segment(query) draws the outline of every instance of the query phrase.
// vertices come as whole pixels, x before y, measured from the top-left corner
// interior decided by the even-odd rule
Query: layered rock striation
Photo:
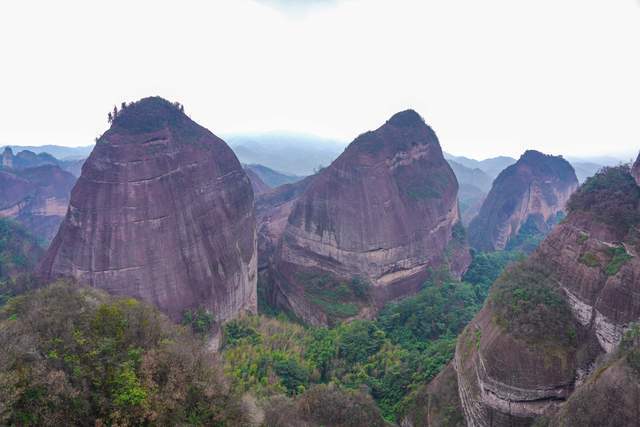
[[[20,223],[28,229],[31,234],[44,244],[48,244],[54,237],[62,220],[66,213],[71,191],[76,180],[74,176],[54,165],[44,165],[42,166],[17,170],[12,169],[0,170],[0,217],[8,217]]]
[[[331,165],[312,177],[290,187],[286,195],[294,195],[299,188],[303,191],[295,198],[282,197],[283,202],[276,210],[272,209],[268,228],[271,232],[270,242],[277,241],[274,262],[274,278],[281,298],[279,302],[310,323],[324,324],[332,317],[347,317],[365,312],[367,307],[378,306],[389,300],[416,292],[429,274],[429,270],[448,266],[454,275],[460,276],[468,265],[469,257],[462,231],[454,240],[455,230],[461,231],[457,199],[458,184],[452,170],[444,158],[436,135],[416,112],[409,110],[395,115],[380,128],[359,136]],[[344,306],[352,298],[360,310]]]
[[[604,390],[611,381],[618,381],[623,375],[617,364],[607,361],[610,355],[615,355],[624,336],[640,319],[640,262],[638,256],[640,245],[640,191],[627,166],[606,169],[589,179],[569,200],[567,218],[558,225],[527,260],[508,269],[494,284],[488,302],[459,338],[454,359],[461,405],[468,425],[475,426],[530,425],[539,418],[578,416],[575,407],[583,402],[578,396],[594,396],[592,386],[599,380]],[[597,425],[568,422],[556,425]],[[611,373],[601,377],[602,371],[612,366]]]
[[[481,250],[504,250],[510,241],[517,237],[521,229],[526,225],[542,233],[546,233],[557,220],[558,215],[564,213],[566,203],[571,195],[578,188],[578,181],[571,165],[561,157],[546,155],[536,151],[530,150],[525,152],[515,164],[510,166],[498,175],[478,214],[469,224],[469,242],[475,248]]]
[[[154,304],[175,319],[180,318],[185,310],[199,308],[209,310],[217,320],[230,319],[243,310],[256,311],[256,231],[251,184],[237,159],[225,142],[187,117],[179,106],[157,97],[143,99],[126,107],[113,119],[112,126],[100,138],[82,170],[82,174],[74,188],[66,216],[40,267],[41,275],[48,279],[67,275],[113,294],[132,296]]]

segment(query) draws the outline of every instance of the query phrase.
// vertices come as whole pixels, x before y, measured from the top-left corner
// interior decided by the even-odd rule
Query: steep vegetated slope
[[[43,255],[44,251],[38,244],[35,238],[30,235],[24,227],[8,219],[0,218],[0,283],[18,274],[33,271],[39,258]]]
[[[569,199],[567,218],[557,226],[528,259],[508,269],[495,283],[485,306],[459,337],[454,361],[459,389],[459,397],[469,426],[531,425],[537,419],[541,424],[552,419],[558,425],[629,425],[610,421],[600,424],[603,417],[583,408],[593,405],[605,411],[614,396],[623,396],[619,403],[622,419],[630,419],[637,392],[636,382],[627,365],[633,362],[637,344],[619,345],[624,336],[640,318],[640,264],[638,260],[640,213],[640,190],[626,166],[605,169],[590,179]],[[613,394],[606,396],[598,394],[607,390]]]
[[[506,169],[495,179],[492,188],[484,202],[478,216],[474,218],[469,227],[469,241],[474,248],[481,250],[501,250],[509,247],[528,246],[532,249],[537,246],[538,240],[531,243],[526,239],[536,238],[536,234],[543,235],[564,215],[566,202],[579,185],[572,166],[561,157],[545,155],[539,152],[530,150],[524,153],[516,163]]]
[[[290,310],[307,322],[321,324],[365,314],[373,306],[380,306],[386,301],[415,293],[429,275],[429,271],[447,265],[455,276],[460,277],[468,265],[469,257],[457,204],[457,182],[452,170],[444,159],[436,135],[416,112],[409,110],[395,115],[379,129],[361,135],[328,167],[297,187],[306,186],[301,195],[286,208],[290,213],[280,211],[279,219],[288,215],[273,234],[278,243],[271,278],[275,282],[276,303]]]
[[[98,140],[73,191],[66,216],[40,267],[40,274],[46,279],[67,276],[117,295],[132,296],[154,304],[175,319],[180,318],[185,310],[200,308],[207,310],[218,320],[226,320],[245,310],[254,311],[256,307],[256,233],[251,184],[236,157],[223,141],[187,117],[180,106],[157,97],[143,99],[124,108],[114,117],[111,127]]]
[[[241,398],[229,390],[225,380],[202,342],[158,312],[155,308],[130,298],[114,298],[99,290],[56,283],[46,288],[10,300],[0,311],[0,391],[0,425],[46,426],[81,425],[249,425],[250,411]]]

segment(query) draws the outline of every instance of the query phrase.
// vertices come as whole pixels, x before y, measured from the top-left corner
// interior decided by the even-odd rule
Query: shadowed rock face
[[[0,170],[0,217],[8,217],[17,221],[26,227],[32,235],[44,243],[50,242],[55,235],[67,209],[71,190],[76,180],[73,175],[53,165],[46,165],[37,167],[18,170]]]
[[[211,310],[217,320],[229,319],[242,310],[256,311],[256,235],[251,184],[235,156],[223,141],[191,120],[174,105],[158,97],[144,99],[129,106],[118,114],[111,127],[99,140],[82,169],[82,174],[73,190],[67,214],[39,269],[45,278],[71,276],[114,294],[133,296],[154,304],[175,319],[179,319],[185,309],[201,307]]]
[[[258,174],[251,169],[246,166],[244,169],[251,183],[252,188],[255,196],[266,193],[272,189],[258,176]]]
[[[612,369],[603,377],[598,355],[615,353],[624,334],[634,323],[640,321],[640,248],[638,230],[640,223],[640,190],[627,167],[608,168],[589,180],[570,198],[568,217],[555,228],[528,260],[507,270],[493,285],[491,294],[485,306],[459,337],[454,362],[457,373],[459,395],[468,425],[477,426],[529,425],[540,416],[552,416],[559,411],[563,418],[577,416],[576,407],[584,403],[583,398],[573,398],[575,390],[582,390],[578,396],[589,396],[598,403],[589,385],[600,380],[602,389],[610,388],[624,396],[624,385],[610,385],[623,377],[620,370]],[[590,424],[568,422],[560,425],[603,425],[594,421]],[[637,385],[628,390],[638,395]]]
[[[561,157],[545,155],[539,152],[530,150],[524,153],[516,164],[508,167],[496,178],[490,191],[483,204],[477,217],[472,220],[469,227],[469,241],[474,248],[481,250],[504,250],[510,239],[514,238],[527,221],[533,221],[540,232],[545,233],[549,231],[550,225],[559,213],[564,211],[566,203],[571,195],[578,187],[578,181],[571,165]]]
[[[307,182],[302,194],[293,202],[283,204],[287,221],[281,226],[275,268],[283,302],[300,317],[312,323],[327,323],[326,313],[308,299],[310,276],[324,276],[345,283],[357,276],[371,284],[371,297],[376,306],[397,297],[414,293],[426,278],[430,267],[437,268],[449,263],[445,253],[451,242],[453,226],[460,221],[457,202],[457,182],[452,170],[444,159],[436,135],[416,112],[410,110],[396,114],[384,125],[375,131],[365,133],[352,142],[339,158]],[[461,275],[468,265],[469,256],[463,242],[453,248],[451,268],[454,275]]]
[[[632,167],[631,172],[632,175],[638,184],[639,186],[640,184],[640,153],[637,158]]]

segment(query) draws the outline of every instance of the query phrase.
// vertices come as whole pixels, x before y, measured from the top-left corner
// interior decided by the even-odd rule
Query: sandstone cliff
[[[637,158],[632,167],[631,172],[637,184],[640,185],[640,153]]]
[[[459,338],[454,361],[458,381],[459,395],[468,426],[528,425],[567,410],[564,402],[573,399],[575,388],[589,394],[581,385],[586,381],[591,384],[602,356],[615,353],[625,332],[640,320],[640,262],[637,257],[640,246],[640,191],[627,166],[606,169],[588,180],[572,197],[568,205],[569,215],[550,234],[527,260],[508,269],[494,284],[488,302]],[[602,381],[613,381],[621,375],[613,369]]]
[[[273,272],[279,295],[278,303],[288,308],[305,321],[323,325],[333,319],[366,314],[370,309],[392,299],[417,292],[430,271],[448,265],[454,275],[461,276],[470,261],[461,226],[457,202],[458,185],[452,170],[445,160],[435,133],[416,112],[410,110],[396,114],[379,129],[361,135],[329,166],[305,182],[294,184],[294,188],[305,188],[299,197],[281,204],[277,214],[271,217],[269,229],[278,240]]]
[[[558,214],[563,214],[567,200],[579,185],[572,166],[561,157],[550,156],[531,150],[524,153],[519,160],[498,175],[478,214],[471,222],[469,228],[469,241],[474,248],[481,250],[504,250],[510,241],[514,240],[524,225],[543,233],[548,232],[552,224],[556,222]]]
[[[37,167],[18,170],[0,170],[0,217],[12,218],[27,228],[32,235],[39,239],[42,243],[47,244],[53,239],[66,212],[71,190],[76,180],[73,175],[53,165],[46,165]]]
[[[179,319],[185,310],[200,307],[211,311],[217,320],[230,319],[242,310],[256,311],[256,231],[251,184],[234,154],[223,141],[187,117],[178,106],[158,97],[143,99],[126,107],[114,118],[111,128],[101,136],[82,170],[82,174],[74,188],[66,216],[40,267],[41,274],[48,279],[67,275],[114,294],[133,296],[154,304],[175,319]]]
[[[252,188],[255,196],[266,193],[272,189],[260,178],[260,176],[254,171],[248,167],[244,167],[244,170],[248,177],[251,183]]]

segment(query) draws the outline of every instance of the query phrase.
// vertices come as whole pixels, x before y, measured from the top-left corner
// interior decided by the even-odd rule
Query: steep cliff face
[[[469,256],[463,241],[453,239],[454,227],[460,221],[457,202],[457,182],[452,170],[444,159],[436,135],[416,112],[410,110],[396,114],[379,129],[361,135],[329,166],[314,176],[298,199],[286,208],[290,210],[279,239],[275,264],[276,280],[284,304],[307,322],[324,324],[332,317],[348,317],[366,312],[366,307],[416,292],[427,276],[429,268],[438,268],[448,263],[454,275],[461,275],[468,265]]]
[[[244,170],[248,177],[251,183],[252,188],[255,196],[266,193],[272,189],[260,178],[260,176],[254,171],[248,167],[244,167]]]
[[[458,376],[459,394],[468,424],[473,426],[528,425],[541,416],[551,416],[565,407],[563,402],[572,397],[576,388],[583,384],[599,363],[599,356],[614,353],[625,332],[640,320],[640,263],[637,258],[640,247],[640,190],[626,166],[607,169],[588,180],[572,197],[568,204],[569,215],[550,234],[527,260],[509,269],[494,283],[491,294],[485,306],[464,331],[458,341],[454,363]]]
[[[458,385],[456,373],[452,363],[449,363],[430,383],[424,386],[413,395],[401,419],[400,427],[439,427],[443,426],[452,427],[461,427],[465,426],[465,420],[458,394]]]
[[[0,217],[9,217],[20,223],[28,229],[30,233],[44,243],[48,244],[55,235],[67,209],[71,190],[76,180],[73,175],[53,165],[45,165],[37,167],[18,170],[6,170],[0,171]]]
[[[524,153],[517,162],[500,173],[496,179],[478,214],[471,222],[469,228],[469,240],[472,246],[480,250],[502,250],[517,236],[522,227],[526,224],[542,233],[548,232],[551,226],[556,220],[558,214],[564,212],[565,206],[570,196],[579,186],[572,166],[561,157],[545,155],[539,152],[530,150]]]
[[[65,218],[40,267],[41,274],[46,278],[70,276],[114,294],[133,296],[154,304],[177,320],[185,310],[200,307],[210,310],[217,320],[229,319],[242,310],[256,311],[256,233],[251,184],[234,154],[223,141],[188,118],[179,107],[158,97],[142,99],[122,110],[113,121],[111,128],[103,134],[83,167],[82,174],[72,192],[70,204]]]
[[[635,180],[638,185],[640,185],[640,154],[639,154],[631,169],[631,173]]]

